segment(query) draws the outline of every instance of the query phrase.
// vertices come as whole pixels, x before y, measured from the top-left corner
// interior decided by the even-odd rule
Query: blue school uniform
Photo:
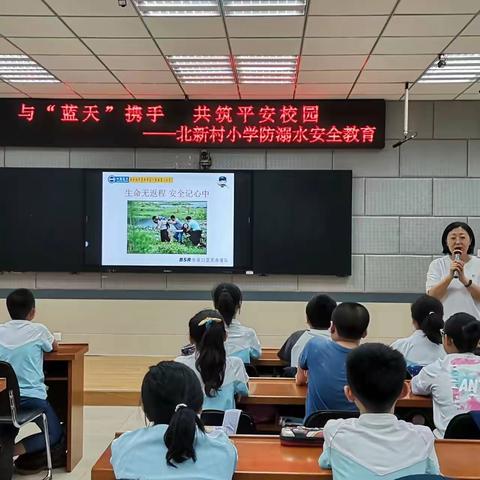
[[[17,375],[21,397],[27,397],[45,400],[47,397],[46,387],[44,383],[43,362],[43,352],[52,352],[52,346],[54,341],[54,337],[44,325],[25,320],[12,320],[0,326],[0,360],[7,362],[11,365]]]
[[[255,331],[254,329],[241,325],[239,321],[234,318],[231,323],[227,328],[227,338],[225,345],[227,355],[241,358],[244,363],[250,363],[252,359],[258,359],[261,355],[261,346]]]
[[[233,357],[227,357],[226,362],[224,380],[221,388],[217,391],[213,397],[207,396],[205,392],[204,384],[200,374],[195,365],[196,359],[196,353],[190,355],[177,357],[175,361],[186,365],[195,372],[202,386],[204,397],[203,410],[212,409],[225,411],[226,410],[235,408],[235,395],[248,396],[249,393],[247,384],[249,379],[243,363],[239,358]]]
[[[224,432],[216,431],[206,434],[197,429],[194,445],[196,456],[196,461],[189,459],[182,463],[176,464],[176,468],[167,464],[166,459],[167,448],[164,442],[164,435],[169,425],[161,424],[124,433],[112,443],[111,451],[112,451],[111,461],[116,479],[141,480],[223,480],[232,478],[237,463],[237,451]]]
[[[308,371],[308,385],[306,405],[306,416],[318,410],[343,410],[356,411],[357,408],[354,403],[349,402],[344,393],[344,387],[347,383],[346,376],[346,357],[351,350],[323,337],[317,336],[308,341],[304,348],[299,360],[299,367]]]
[[[322,454],[318,462],[322,468],[332,469],[335,480],[394,480],[406,476],[420,474],[440,474],[439,465],[434,446],[434,436],[428,427],[413,424],[399,420],[392,414],[363,414],[359,418],[351,419],[329,420],[324,427],[324,437],[325,441]]]
[[[47,400],[47,390],[44,382],[43,363],[43,352],[51,352],[53,348],[54,337],[44,325],[25,320],[12,320],[0,326],[0,360],[9,363],[12,367],[16,374],[20,390],[20,410],[40,410],[46,414],[48,425],[50,444],[54,445],[59,442],[63,431],[58,418],[52,407]],[[44,434],[38,433],[23,439],[22,443],[27,453],[41,451],[46,448]]]

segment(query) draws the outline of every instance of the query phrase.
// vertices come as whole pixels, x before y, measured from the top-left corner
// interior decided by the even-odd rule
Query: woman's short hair
[[[474,250],[475,241],[475,237],[473,231],[469,225],[463,222],[453,222],[448,225],[445,229],[442,235],[443,254],[449,254],[451,253],[448,247],[447,242],[447,237],[449,233],[453,230],[457,228],[461,228],[466,231],[470,238],[470,245],[467,251],[468,254],[472,254]]]

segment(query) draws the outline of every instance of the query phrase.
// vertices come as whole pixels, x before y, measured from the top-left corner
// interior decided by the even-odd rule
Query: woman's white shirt
[[[436,344],[430,341],[421,330],[417,330],[409,337],[397,340],[391,344],[392,348],[402,353],[408,365],[417,365],[424,366],[434,362],[445,357],[446,353],[442,344]]]
[[[448,287],[445,297],[441,299],[444,309],[444,319],[446,320],[452,315],[459,312],[465,312],[471,314],[480,321],[480,302],[474,300],[469,291],[459,280],[454,278]],[[427,275],[426,288],[427,293],[433,287],[449,275],[451,260],[448,255],[432,261],[429,267]],[[475,285],[480,285],[480,259],[474,256],[470,256],[470,260],[464,264],[464,272],[467,279],[472,281]]]

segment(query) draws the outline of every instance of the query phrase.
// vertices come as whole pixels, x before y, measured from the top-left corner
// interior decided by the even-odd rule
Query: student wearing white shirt
[[[443,344],[447,354],[445,358],[437,361],[423,368],[421,372],[411,380],[411,389],[414,394],[432,396],[434,421],[436,428],[435,435],[442,438],[451,419],[459,414],[480,410],[480,357],[473,353],[480,339],[480,322],[467,313],[457,313],[446,321],[443,333]]]
[[[203,310],[195,315],[189,322],[190,341],[195,345],[195,352],[190,355],[177,357],[175,361],[185,364],[193,370],[201,382],[205,397],[203,407],[205,409],[226,410],[235,408],[235,397],[240,396],[248,396],[248,377],[244,364],[240,358],[226,356],[224,343],[226,336],[225,324],[220,313],[214,310]]]
[[[434,436],[428,427],[413,424],[397,419],[393,412],[396,401],[407,393],[408,389],[405,383],[406,364],[402,354],[380,343],[369,343],[358,347],[350,352],[347,359],[347,383],[345,394],[348,399],[356,404],[361,414],[359,418],[332,420],[328,421],[324,428],[324,448],[318,464],[323,468],[332,468],[334,480],[392,480],[411,475],[424,474],[439,474],[439,467],[434,446]]]
[[[441,331],[444,325],[443,316],[443,307],[441,302],[435,298],[428,295],[421,295],[411,306],[411,314],[413,326],[415,330],[413,334],[407,338],[400,339],[392,343],[392,348],[401,352],[406,360],[408,366],[425,366],[445,356],[446,354],[442,344],[442,338]]]
[[[151,422],[150,426],[123,434],[113,442],[111,462],[116,479],[163,480],[222,480],[232,478],[237,460],[237,451],[224,432],[218,431],[207,434],[199,415],[202,409],[203,395],[200,383],[192,370],[181,363],[165,361],[150,368],[143,381],[141,389],[142,405],[147,419]]]
[[[470,226],[462,222],[455,222],[448,225],[443,232],[442,239],[443,252],[446,256],[432,260],[427,274],[426,293],[436,298],[442,302],[444,307],[444,318],[448,318],[455,313],[462,312],[469,313],[480,321],[480,259],[472,255],[474,250],[475,237]],[[460,259],[455,259],[457,254]]]
[[[254,329],[242,325],[236,318],[241,308],[242,300],[242,294],[238,286],[228,283],[222,283],[215,287],[212,293],[212,297],[215,309],[221,313],[227,327],[227,339],[225,344],[227,355],[241,358],[244,363],[250,363],[252,359],[256,359],[260,357],[261,353],[261,346]]]
[[[9,363],[15,372],[18,380],[20,391],[20,408],[27,410],[39,410],[46,414],[51,446],[57,445],[61,449],[60,441],[63,433],[62,427],[56,413],[47,398],[47,389],[44,382],[43,361],[44,353],[53,351],[57,349],[57,344],[52,334],[44,325],[32,322],[36,314],[34,293],[27,289],[17,289],[8,295],[6,302],[11,321],[7,322],[0,326],[0,360]],[[34,473],[38,470],[27,470],[23,465],[25,458],[24,454],[44,451],[46,449],[44,433],[36,433],[23,439],[15,445],[13,455],[20,455],[16,462],[17,472]],[[43,429],[43,423],[40,417],[36,422],[40,429]],[[58,459],[59,466],[65,461],[65,455]],[[3,465],[4,452],[0,453]],[[38,472],[44,469],[40,466]],[[1,479],[8,478],[8,474]]]
[[[307,323],[309,327],[297,341],[292,348],[290,361],[291,367],[298,368],[299,359],[304,347],[310,339],[319,336],[330,340],[331,336],[330,332],[331,318],[333,312],[337,305],[333,299],[327,295],[317,295],[310,300],[306,307],[306,311]]]

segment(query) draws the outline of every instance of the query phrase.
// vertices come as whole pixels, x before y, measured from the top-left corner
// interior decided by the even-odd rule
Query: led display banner
[[[72,100],[2,99],[0,103],[0,117],[2,121],[0,132],[0,144],[6,146],[102,147],[150,147],[251,148],[285,147],[300,148],[383,148],[385,141],[385,101],[377,100],[233,101],[227,100],[207,101],[157,100]]]

